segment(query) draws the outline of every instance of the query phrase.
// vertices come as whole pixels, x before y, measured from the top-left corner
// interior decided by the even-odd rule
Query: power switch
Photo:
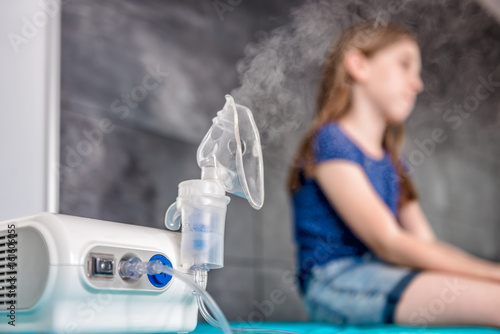
[[[115,259],[114,255],[108,254],[99,254],[92,253],[90,256],[89,266],[88,266],[90,277],[113,278],[114,275]]]

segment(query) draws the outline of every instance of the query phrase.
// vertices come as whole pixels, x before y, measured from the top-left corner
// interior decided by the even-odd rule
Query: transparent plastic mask
[[[226,103],[213,120],[213,124],[204,138],[197,151],[197,161],[200,168],[214,168],[216,176],[226,191],[242,198],[246,198],[253,208],[260,209],[264,201],[264,186],[263,163],[259,133],[250,110],[246,107],[235,103],[231,95],[225,95]]]

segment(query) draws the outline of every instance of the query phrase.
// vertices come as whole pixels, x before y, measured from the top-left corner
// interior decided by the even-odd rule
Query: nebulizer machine
[[[263,163],[259,134],[250,109],[235,103],[231,95],[226,95],[226,104],[213,120],[212,126],[197,150],[197,161],[201,171],[201,179],[180,182],[176,202],[169,207],[165,216],[166,230],[52,213],[43,213],[0,223],[0,320],[0,332],[76,333],[103,332],[190,332],[196,328],[198,309],[208,322],[228,333],[235,331],[256,332],[261,330],[230,327],[223,314],[205,289],[209,270],[223,267],[225,216],[230,199],[227,192],[247,199],[253,208],[260,209],[264,200]]]

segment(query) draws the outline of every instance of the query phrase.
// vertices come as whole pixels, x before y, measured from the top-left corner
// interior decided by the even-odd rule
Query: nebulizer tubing
[[[194,282],[186,275],[176,270],[169,266],[165,265],[160,261],[156,260],[147,262],[143,262],[137,258],[133,258],[121,262],[119,270],[121,276],[135,280],[139,278],[144,274],[154,275],[162,273],[165,273],[173,277],[179,278],[183,282],[193,289],[196,294],[197,298],[201,298],[208,306],[214,315],[218,320],[221,329],[227,334],[233,334],[227,320],[218,306],[211,296],[200,286]]]
[[[201,297],[195,293],[197,299],[198,305],[200,312],[206,321],[211,325],[219,329],[223,330],[222,325],[215,319],[211,316],[204,303]],[[295,332],[286,331],[280,330],[264,329],[254,328],[230,327],[231,331],[250,333],[259,333],[263,334],[272,333],[294,334],[298,334]]]
[[[169,266],[165,265],[159,260],[155,260],[147,262],[142,262],[138,257],[134,257],[127,260],[121,261],[119,267],[119,272],[122,277],[136,280],[145,274],[154,275],[164,273],[174,277],[178,278],[186,284],[192,289],[197,301],[200,312],[206,321],[211,325],[221,330],[227,334],[232,334],[233,331],[251,333],[273,333],[296,334],[298,333],[288,331],[251,328],[247,328],[231,327],[221,310],[211,296],[205,291],[207,272],[204,268],[197,268],[194,273],[195,281],[193,281],[186,275],[176,270]],[[207,306],[214,315],[214,317],[211,316],[206,306]]]

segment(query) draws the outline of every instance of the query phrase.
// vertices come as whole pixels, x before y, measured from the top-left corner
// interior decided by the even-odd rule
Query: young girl
[[[420,51],[416,38],[411,32],[394,23],[379,25],[371,21],[352,26],[342,33],[326,61],[320,85],[316,116],[300,147],[290,173],[289,186],[292,195],[299,261],[299,280],[306,308],[312,320],[349,324],[368,324],[395,323],[421,326],[454,325],[500,326],[500,265],[471,255],[436,238],[419,205],[416,191],[399,152],[403,134],[403,123],[413,108],[417,94],[422,91]]]

